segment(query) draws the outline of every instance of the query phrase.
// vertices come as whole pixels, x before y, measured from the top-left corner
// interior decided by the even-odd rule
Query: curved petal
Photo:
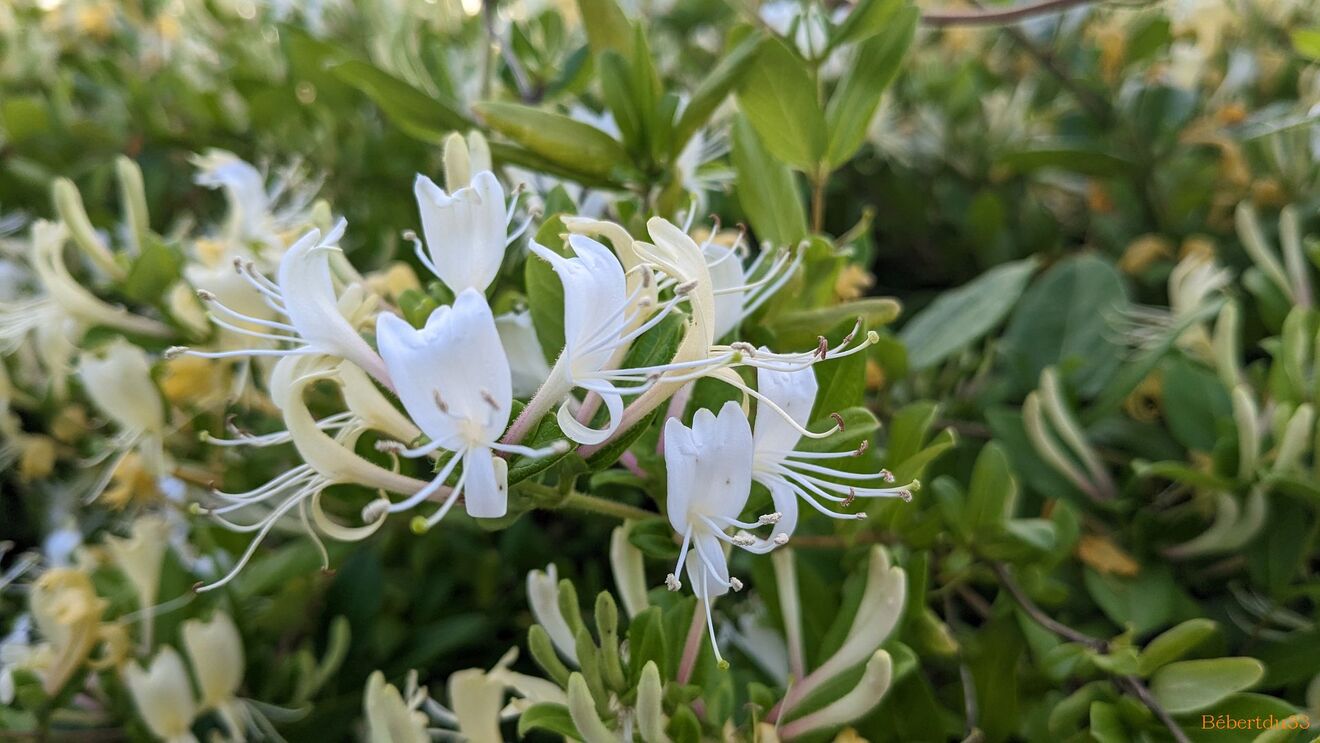
[[[745,506],[750,493],[751,474],[753,461],[753,444],[750,426],[741,406],[736,401],[727,401],[717,417],[708,410],[699,410],[694,417],[692,430],[697,452],[699,475],[693,485],[694,491],[692,508],[698,508],[704,515],[736,518]]]
[[[471,184],[448,195],[427,176],[417,175],[414,190],[418,203],[427,249],[437,276],[457,294],[471,287],[484,292],[496,276],[503,259],[507,240],[507,220],[503,188],[490,171],[482,171],[473,176]]]
[[[502,458],[494,456],[488,448],[473,448],[465,451],[463,460],[465,484],[463,490],[466,512],[474,518],[500,518],[507,514],[507,461]]]
[[[591,445],[602,443],[615,433],[623,414],[624,407],[621,395],[616,392],[599,392],[608,413],[608,422],[604,428],[598,429],[582,423],[577,420],[567,400],[562,404],[557,413],[557,422],[567,438],[580,444]],[[593,383],[592,389],[603,388],[614,389],[613,385],[606,383]]]
[[[663,433],[664,437],[668,490],[666,509],[672,527],[680,534],[685,534],[689,528],[688,514],[697,478],[697,449],[692,430],[682,424],[679,418],[669,418],[666,422]]]

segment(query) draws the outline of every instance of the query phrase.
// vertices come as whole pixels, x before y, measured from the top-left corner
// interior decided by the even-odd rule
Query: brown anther
[[[856,498],[856,494],[855,489],[850,487],[849,490],[849,495],[843,500],[841,505],[846,508],[852,505]]]
[[[481,389],[480,393],[482,400],[492,408],[498,410],[500,407],[499,401],[495,398],[491,392],[485,389]]]
[[[817,356],[822,360],[826,359],[829,349],[829,341],[823,336],[818,336],[818,344],[813,356]]]
[[[202,301],[207,302],[215,301],[216,297],[212,292],[202,289],[198,289],[196,292],[196,296]]]
[[[448,407],[441,395],[438,389],[433,391],[433,398],[435,403],[440,411],[446,413],[448,412]]]
[[[869,440],[863,439],[859,444],[856,450],[854,451],[853,456],[858,457],[863,456],[869,447]],[[882,472],[882,478],[883,476],[883,470]]]
[[[830,417],[836,422],[837,430],[840,431],[845,431],[845,421],[841,414],[837,412],[831,412]]]

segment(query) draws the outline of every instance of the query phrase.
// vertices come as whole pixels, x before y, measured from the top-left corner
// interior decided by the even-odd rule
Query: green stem
[[[560,507],[573,508],[615,517],[624,520],[642,520],[658,516],[658,514],[644,509],[595,496],[573,491],[561,503]]]

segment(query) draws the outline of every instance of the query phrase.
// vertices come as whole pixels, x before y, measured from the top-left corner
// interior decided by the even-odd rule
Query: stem
[[[615,517],[625,520],[644,520],[658,516],[658,514],[644,509],[595,496],[573,491],[561,502],[560,507],[577,509]]]
[[[828,174],[821,173],[812,179],[811,215],[812,233],[820,233],[823,228],[825,213],[825,187]]]
[[[511,445],[519,444],[548,411],[565,396],[571,393],[571,388],[565,389],[566,384],[560,371],[560,364],[564,363],[562,354],[547,378],[506,432],[500,443]],[[505,452],[501,456],[508,456]]]
[[[922,25],[933,27],[971,26],[984,26],[1009,24],[1040,15],[1063,11],[1073,7],[1087,4],[1096,0],[1043,0],[1036,3],[1001,9],[984,10],[977,12],[939,11],[924,13],[920,19]]]
[[[699,604],[694,610],[693,619],[686,638],[676,678],[678,684],[683,685],[689,682],[699,655],[705,627],[705,615]]]

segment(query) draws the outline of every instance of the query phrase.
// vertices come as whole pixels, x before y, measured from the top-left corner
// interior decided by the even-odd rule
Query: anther
[[[171,360],[189,351],[189,347],[185,346],[171,346],[164,351],[162,355],[167,360]]]
[[[730,586],[733,591],[737,592],[743,589],[744,585],[739,579],[735,577],[730,577]]]
[[[676,286],[674,290],[676,295],[682,296],[691,293],[698,285],[698,280],[693,279]]]
[[[736,546],[745,547],[753,546],[756,542],[756,538],[751,535],[743,532],[732,537],[732,541]]]
[[[858,457],[862,456],[869,449],[869,440],[863,439],[859,444],[856,450],[854,451],[853,456]],[[880,473],[881,478],[889,482],[893,482],[893,475],[886,470],[882,470]]]
[[[887,483],[891,483],[895,481],[895,477],[892,472],[886,469],[881,469],[878,474],[881,479]],[[866,444],[865,440],[863,443]]]
[[[772,512],[760,516],[758,519],[758,523],[764,525],[770,525],[777,524],[781,519],[783,515],[779,512]]]
[[[855,489],[850,487],[849,490],[849,495],[842,501],[841,505],[846,508],[850,506],[856,499],[856,494]]]
[[[198,289],[196,291],[196,295],[201,301],[208,302],[216,301],[216,296],[210,291],[202,289]]]
[[[406,229],[401,233],[401,237],[405,240],[410,241],[414,241],[418,240],[418,236],[416,232],[410,229]]]
[[[813,356],[819,357],[819,359],[824,360],[827,356],[829,349],[829,341],[823,336],[818,336],[818,344]]]
[[[374,447],[378,452],[385,453],[400,454],[407,448],[402,442],[391,440],[382,439],[375,442]]]
[[[836,412],[831,412],[830,417],[836,422],[837,430],[841,432],[845,430],[845,423],[844,419],[840,413]]]
[[[730,345],[730,349],[736,352],[745,354],[750,357],[755,357],[755,347],[751,344],[745,341],[736,341]]]
[[[854,515],[855,520],[866,520],[868,517],[867,513],[863,511]]]
[[[376,521],[387,512],[391,504],[388,499],[375,499],[362,508],[361,515],[362,521],[366,523],[371,523]]]
[[[912,502],[913,496],[911,492],[907,490],[901,490],[897,493],[897,497],[898,497],[905,502]]]
[[[681,583],[673,573],[671,573],[666,576],[665,581],[666,586],[669,591],[674,592],[678,591],[681,587]]]
[[[789,534],[781,532],[775,535],[772,540],[776,545],[783,546],[789,542]]]

